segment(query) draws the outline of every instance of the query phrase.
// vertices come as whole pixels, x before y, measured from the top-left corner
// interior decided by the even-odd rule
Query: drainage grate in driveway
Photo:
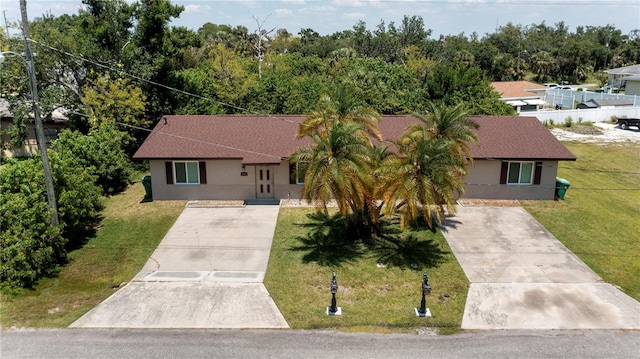
[[[155,282],[216,282],[239,283],[262,283],[264,278],[264,272],[236,271],[158,271],[146,276],[142,281]]]

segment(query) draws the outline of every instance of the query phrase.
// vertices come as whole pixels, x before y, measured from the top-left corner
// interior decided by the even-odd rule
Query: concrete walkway
[[[462,329],[640,329],[640,303],[604,281],[572,253],[521,207],[457,207],[457,214],[442,228],[445,237],[471,283],[462,324]]]
[[[270,250],[280,206],[267,205],[230,208],[185,208],[174,224],[138,275],[129,283],[75,322],[70,327],[85,328],[288,328],[288,325],[262,283],[269,259]]]

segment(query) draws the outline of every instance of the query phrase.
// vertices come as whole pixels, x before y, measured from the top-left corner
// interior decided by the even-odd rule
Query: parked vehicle
[[[638,128],[640,131],[640,118],[618,118],[618,124],[621,129],[625,130],[629,128],[630,126],[634,126]]]

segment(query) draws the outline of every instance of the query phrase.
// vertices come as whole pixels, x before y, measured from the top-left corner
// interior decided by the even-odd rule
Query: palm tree
[[[327,214],[327,203],[332,199],[336,201],[341,214],[346,215],[352,212],[357,214],[365,207],[365,193],[370,192],[370,163],[371,146],[368,138],[361,135],[363,128],[362,124],[353,122],[337,122],[320,133],[305,134],[313,141],[312,145],[301,148],[292,155],[290,159],[291,163],[303,163],[305,172],[302,198],[314,203]]]
[[[556,61],[554,57],[550,53],[546,51],[540,51],[536,53],[531,56],[532,64],[532,69],[536,73],[536,77],[537,81],[541,81],[551,74],[556,65]]]
[[[467,174],[465,160],[457,154],[456,142],[447,139],[439,138],[430,139],[424,136],[412,136],[407,134],[397,142],[399,155],[387,158],[377,172],[382,179],[379,192],[385,206],[385,212],[389,215],[399,209],[401,217],[401,227],[405,228],[421,216],[432,226],[432,219],[435,213],[437,221],[442,222],[445,215],[445,206],[450,213],[455,212],[455,195],[465,192],[461,177]]]
[[[455,144],[452,149],[462,157],[467,158],[473,165],[473,160],[470,149],[470,144],[477,143],[477,136],[474,130],[479,128],[478,124],[468,117],[468,111],[460,104],[450,108],[441,102],[430,102],[427,104],[428,110],[426,114],[415,114],[413,115],[423,123],[421,124],[410,126],[406,134],[405,139],[415,136],[426,138],[451,140]]]
[[[362,132],[370,135],[377,139],[381,139],[381,134],[378,126],[379,118],[379,114],[370,108],[362,105],[358,100],[354,89],[346,84],[342,84],[335,87],[331,93],[323,95],[319,102],[319,110],[313,113],[309,116],[299,125],[298,132],[298,139],[314,133],[320,133],[326,136],[326,131],[338,123],[353,122],[361,124],[363,127]]]
[[[428,106],[429,111],[425,114],[415,114],[422,124],[410,126],[405,133],[397,142],[399,155],[384,162],[378,172],[384,178],[380,192],[385,205],[386,212],[391,213],[398,209],[401,211],[402,226],[406,226],[417,219],[420,213],[431,226],[434,212],[438,221],[444,220],[445,206],[450,213],[455,211],[455,196],[464,192],[462,180],[467,174],[467,162],[473,163],[470,147],[470,143],[477,143],[477,137],[474,131],[479,125],[467,117],[467,111],[460,105],[448,107],[441,103],[430,102]]]

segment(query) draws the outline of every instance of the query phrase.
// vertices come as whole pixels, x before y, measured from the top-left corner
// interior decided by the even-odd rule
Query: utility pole
[[[28,74],[30,82],[32,99],[32,105],[35,121],[36,133],[36,137],[38,148],[41,154],[44,171],[45,184],[47,199],[50,210],[50,220],[52,226],[57,227],[59,223],[56,198],[50,164],[47,152],[46,141],[40,112],[37,85],[34,68],[33,56],[31,50],[29,25],[26,8],[26,0],[20,0],[20,4],[22,19],[22,29],[25,42],[25,54]]]

